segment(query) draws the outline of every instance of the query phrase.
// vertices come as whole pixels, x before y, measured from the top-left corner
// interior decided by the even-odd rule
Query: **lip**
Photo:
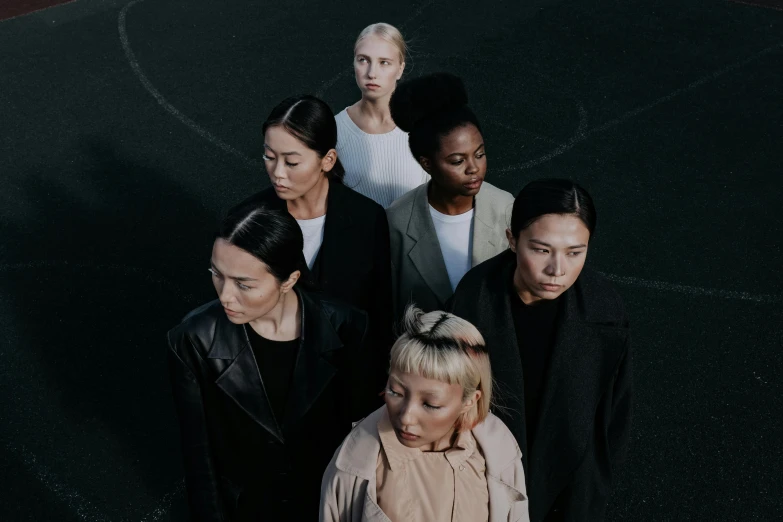
[[[372,90],[376,90],[380,88],[380,85],[372,83],[366,83],[365,86],[368,89]]]
[[[274,189],[277,191],[284,191],[291,190],[287,187],[285,187],[281,185],[273,184]]]
[[[234,317],[240,315],[240,313],[232,310],[225,307],[223,307],[225,312],[228,316]]]
[[[476,180],[471,182],[465,183],[462,185],[467,189],[472,190],[480,188],[483,182],[483,179],[478,179]]]
[[[540,285],[544,290],[553,292],[558,291],[561,287],[562,289],[562,285],[557,284],[553,284],[541,283]]]
[[[395,430],[400,437],[405,440],[412,441],[416,441],[419,437],[419,436],[411,434],[395,428]]]

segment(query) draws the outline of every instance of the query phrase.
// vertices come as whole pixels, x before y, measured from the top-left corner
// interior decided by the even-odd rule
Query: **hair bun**
[[[427,75],[405,81],[398,84],[390,100],[390,107],[391,115],[396,125],[405,132],[409,132],[423,120],[443,111],[467,105],[468,101],[467,93],[461,79],[453,74],[442,72]]]

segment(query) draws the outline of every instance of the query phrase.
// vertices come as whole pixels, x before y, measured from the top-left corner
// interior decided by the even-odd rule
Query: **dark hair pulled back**
[[[337,143],[337,128],[333,112],[323,100],[311,95],[300,95],[287,98],[273,108],[263,125],[263,131],[264,135],[270,127],[281,126],[310,149],[316,152],[320,157],[324,157],[330,150],[335,148]],[[338,157],[333,167],[326,175],[329,179],[341,182],[346,172]]]
[[[468,105],[468,98],[462,79],[452,74],[443,72],[427,75],[402,82],[398,84],[390,100],[391,115],[396,125],[402,130],[409,133],[409,145],[412,155],[418,160],[422,157],[431,158],[440,148],[440,139],[455,129],[470,124],[474,125],[481,133],[481,128],[477,118]]]
[[[511,220],[511,231],[514,237],[542,216],[548,214],[575,215],[584,223],[592,237],[595,231],[597,218],[596,211],[592,198],[586,190],[578,184],[568,179],[540,179],[528,183],[519,193],[514,201]]]
[[[232,209],[219,226],[215,239],[221,239],[247,252],[265,264],[272,275],[281,283],[287,280],[293,272],[298,270],[302,273],[296,285],[307,288],[311,287],[308,270],[303,253],[303,238],[301,230],[295,219],[284,209],[274,209],[257,203],[249,202]]]

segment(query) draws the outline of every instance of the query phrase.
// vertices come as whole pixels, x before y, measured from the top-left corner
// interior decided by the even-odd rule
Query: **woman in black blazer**
[[[294,219],[286,212],[248,204],[233,211],[223,223],[214,242],[210,270],[218,298],[189,313],[182,322],[168,333],[168,361],[173,393],[180,426],[188,499],[193,522],[280,520],[315,520],[318,512],[321,476],[333,453],[355,422],[376,408],[363,400],[373,395],[372,381],[365,376],[364,346],[367,327],[366,313],[305,290],[303,278],[307,273],[302,253],[303,237]]]
[[[303,95],[286,99],[273,109],[263,126],[265,167],[272,185],[248,199],[288,211],[300,225],[305,236],[305,255],[317,286],[326,293],[366,311],[370,322],[370,337],[378,352],[378,391],[385,385],[385,364],[392,339],[391,268],[388,224],[385,212],[379,204],[343,185],[344,170],[336,154],[337,128],[333,114],[326,103],[313,96]]]
[[[471,269],[460,282],[450,304],[451,312],[475,324],[487,341],[498,391],[498,416],[510,427],[523,451],[531,521],[602,521],[613,481],[626,452],[630,431],[632,383],[629,325],[622,301],[610,283],[601,275],[583,267],[596,221],[595,207],[587,191],[569,180],[538,180],[527,185],[515,199],[508,238],[511,249]]]

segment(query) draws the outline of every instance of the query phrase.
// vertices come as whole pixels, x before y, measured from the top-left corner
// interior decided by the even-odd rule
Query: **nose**
[[[561,277],[565,275],[564,266],[562,255],[558,254],[554,254],[551,258],[550,262],[547,267],[546,274],[550,276],[557,277]]]
[[[368,63],[367,71],[367,75],[369,79],[374,79],[375,77],[374,71],[374,67],[372,63]]]
[[[402,405],[399,411],[399,420],[403,428],[409,427],[415,425],[415,416],[413,413],[411,405],[407,400]]]
[[[226,282],[221,281],[216,289],[218,294],[219,300],[223,306],[227,306],[231,303],[233,298],[233,294],[231,290],[231,285],[224,283]]]
[[[273,179],[277,181],[284,179],[285,175],[284,162],[279,160],[274,162],[274,165],[272,170],[270,173]]]
[[[467,174],[472,175],[476,174],[478,172],[479,168],[477,160],[473,157],[472,157],[467,160],[466,171]]]

